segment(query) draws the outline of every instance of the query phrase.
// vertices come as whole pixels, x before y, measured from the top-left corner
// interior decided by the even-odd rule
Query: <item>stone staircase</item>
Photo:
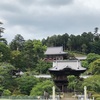
[[[78,100],[75,98],[62,98],[64,99],[60,99],[63,100]]]
[[[77,98],[75,98],[75,96],[71,93],[64,93],[64,94],[61,100],[77,100]]]

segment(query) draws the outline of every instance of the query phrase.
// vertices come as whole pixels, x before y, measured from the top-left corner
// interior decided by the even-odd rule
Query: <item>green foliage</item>
[[[7,40],[4,38],[0,38],[0,42],[6,44],[7,46]]]
[[[3,86],[0,85],[0,97],[2,94],[4,89]],[[0,78],[0,82],[1,84],[1,80]]]
[[[40,74],[47,74],[48,73],[48,69],[51,68],[52,64],[51,62],[45,62],[45,61],[40,59],[37,64],[36,71]]]
[[[5,38],[4,37],[3,39],[1,34],[4,33],[4,29],[6,28],[0,27],[0,43],[1,42],[5,44],[7,44],[7,42]],[[4,23],[0,22],[0,26],[1,25]]]
[[[20,64],[24,67],[22,68],[29,69],[32,68],[30,69],[34,68],[37,62],[37,58],[34,56],[34,52],[33,47],[34,49],[33,42],[32,40],[27,40],[26,42],[25,40],[23,52],[21,52],[22,60],[21,58],[22,64]]]
[[[44,91],[46,91],[50,94],[51,94],[53,85],[53,82],[49,80],[47,80],[42,82],[41,82],[34,86],[31,91],[30,95],[33,96],[39,96],[43,95]]]
[[[11,95],[11,91],[10,91],[7,89],[3,91],[2,96],[10,96]]]
[[[10,44],[11,51],[12,50],[17,50],[22,51],[23,49],[24,43],[25,41],[23,37],[19,34],[17,34]]]
[[[2,52],[0,52],[0,63],[2,60],[2,56],[3,56]]]
[[[82,52],[85,53],[87,52],[87,45],[86,44],[82,44],[81,48],[82,46]]]
[[[72,35],[72,33],[68,39],[67,45],[70,51],[72,51],[75,46],[75,43],[76,39],[75,35]]]
[[[13,67],[15,66],[10,65],[12,64],[6,63],[0,63],[0,75],[2,76],[6,76],[6,74],[11,75],[10,71],[16,68]]]
[[[82,63],[82,67],[84,67],[88,69],[89,65],[87,61],[87,60],[80,62]]]
[[[79,93],[83,92],[83,86],[82,88],[83,80],[81,79],[77,79],[76,86],[75,87],[75,91],[77,92],[81,92]]]
[[[97,54],[100,54],[100,37],[99,39],[95,39],[99,41],[95,41],[91,43],[91,51],[89,51]],[[98,37],[97,36],[97,38],[98,38]]]
[[[66,33],[62,35],[54,35],[50,37],[47,37],[47,39],[43,39],[42,41],[43,45],[44,43],[45,45],[50,47],[51,46],[59,46],[63,45],[64,50],[75,51],[84,52],[85,53],[89,53],[92,49],[91,50],[92,46],[91,43],[93,43],[93,39],[94,37],[93,33],[89,32],[88,33],[84,32],[80,35],[78,35],[76,36],[72,34],[70,36]]]
[[[100,94],[99,97],[96,98],[96,100],[100,100]]]
[[[2,37],[1,33],[4,33],[4,28],[2,27],[0,27],[0,39]],[[0,26],[1,25],[4,23],[0,22]]]
[[[85,86],[87,86],[88,91],[94,91],[98,93],[100,93],[100,75],[95,75],[90,77],[86,79],[85,79],[82,85]]]
[[[37,61],[44,57],[44,51],[46,50],[46,46],[42,45],[41,41],[37,40],[32,40],[34,41],[30,40],[27,40],[26,42],[25,40],[23,52],[21,52],[21,57],[22,55],[21,62],[21,66],[22,64],[23,68],[28,69],[34,69],[35,71],[36,68],[36,64],[39,62]]]
[[[89,69],[90,67],[89,71],[94,75],[95,74],[100,74],[100,59],[98,59],[96,60],[90,64]]]
[[[67,77],[68,79],[68,89],[75,92],[75,91],[78,92],[76,91],[81,92],[82,92],[83,88],[82,85],[83,81],[77,77],[73,76],[75,75],[71,75]]]
[[[93,97],[96,99],[94,100],[100,100],[100,94],[95,93],[94,95],[93,93]]]
[[[68,79],[68,87],[69,89],[74,90],[76,86],[77,80],[77,78],[73,75],[71,75],[67,77]]]
[[[89,64],[94,61],[98,59],[100,59],[100,55],[93,53],[89,53],[87,56],[87,60]]]
[[[34,53],[34,54],[37,58],[38,56],[38,60],[39,59],[44,57],[44,51],[46,51],[46,46],[42,44],[43,43],[39,40],[34,40],[33,43],[34,49],[33,47]]]
[[[75,59],[74,53],[70,52],[67,54],[67,58],[70,59]]]
[[[24,94],[22,94],[19,88],[17,88],[12,92],[12,96],[24,96]]]
[[[21,62],[22,56],[21,57],[21,52],[17,50],[15,50],[11,52],[11,61],[10,61],[12,65],[13,65],[17,68],[21,68],[21,64],[22,66]]]
[[[7,63],[0,63],[0,81],[1,87],[2,85],[4,89],[10,89],[8,90],[13,91],[14,88],[16,84],[15,83],[14,79],[12,77],[12,73],[11,73],[13,69],[15,69],[11,64]]]
[[[11,56],[10,49],[6,44],[0,42],[0,61],[3,62],[9,62]]]
[[[34,77],[35,76],[25,74],[24,76],[23,74],[23,76],[16,79],[19,89],[22,94],[29,95],[31,90],[33,89],[31,88],[35,86],[33,85],[35,85],[40,81]]]

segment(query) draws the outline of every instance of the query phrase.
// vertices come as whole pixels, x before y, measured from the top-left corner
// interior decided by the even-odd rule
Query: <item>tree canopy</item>
[[[91,77],[90,77],[84,80],[83,85],[83,86],[87,86],[88,91],[92,91],[99,92],[100,94],[100,75],[96,75]]]
[[[10,60],[11,55],[10,48],[5,44],[1,42],[0,43],[0,61],[3,62],[9,62]]]
[[[100,59],[98,59],[94,61],[90,64],[90,72],[94,75],[100,75]]]
[[[53,85],[53,82],[49,80],[47,80],[42,82],[41,82],[36,85],[36,86],[32,88],[30,95],[33,96],[43,95],[44,91],[46,91],[50,94],[51,94]]]

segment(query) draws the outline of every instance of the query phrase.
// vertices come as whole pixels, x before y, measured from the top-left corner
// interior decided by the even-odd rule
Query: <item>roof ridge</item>
[[[62,46],[59,46],[55,47],[46,47],[49,48],[53,48],[64,47]]]

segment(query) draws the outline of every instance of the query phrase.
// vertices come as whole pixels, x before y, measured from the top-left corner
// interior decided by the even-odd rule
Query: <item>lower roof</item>
[[[66,69],[70,69],[76,71],[83,71],[87,69],[81,66],[81,62],[78,60],[58,60],[53,62],[53,67],[48,70],[51,71],[60,71]]]

